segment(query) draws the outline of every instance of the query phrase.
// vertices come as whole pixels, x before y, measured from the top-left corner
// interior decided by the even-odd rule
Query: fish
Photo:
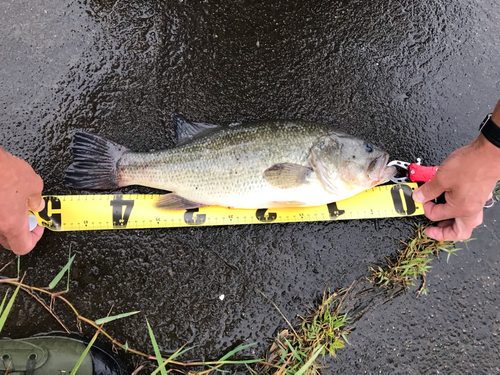
[[[155,200],[155,207],[164,210],[183,210],[215,205],[225,207],[246,209],[318,206],[346,199],[372,187],[386,182],[397,173],[395,167],[388,167],[389,154],[369,143],[324,124],[301,120],[272,120],[220,126],[189,121],[174,113],[172,120],[176,127],[178,139],[175,147],[155,152],[133,152],[126,147],[96,135],[79,131],[75,133],[71,145],[74,161],[65,172],[63,183],[67,186],[78,189],[111,190],[130,185],[139,185],[169,191]]]

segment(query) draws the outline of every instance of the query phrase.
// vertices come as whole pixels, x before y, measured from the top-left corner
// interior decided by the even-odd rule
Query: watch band
[[[481,124],[479,129],[486,139],[496,146],[500,148],[500,127],[499,127],[495,124],[491,118],[491,114],[488,114]]]

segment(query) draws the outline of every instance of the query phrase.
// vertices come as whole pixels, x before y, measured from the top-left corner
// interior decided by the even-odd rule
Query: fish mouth
[[[391,177],[395,176],[397,172],[396,168],[392,166],[388,167],[387,164],[390,156],[386,153],[372,160],[368,168],[369,174],[368,172],[368,177],[372,182],[372,186],[383,183],[389,181]]]

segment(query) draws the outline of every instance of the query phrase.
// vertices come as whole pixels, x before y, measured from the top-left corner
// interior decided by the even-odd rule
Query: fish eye
[[[373,146],[371,144],[367,143],[365,143],[364,146],[365,151],[369,153],[371,153],[373,150]]]

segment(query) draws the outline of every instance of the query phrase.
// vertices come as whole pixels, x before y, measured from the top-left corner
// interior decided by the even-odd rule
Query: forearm
[[[500,177],[500,148],[494,145],[490,142],[481,134],[471,143],[471,145],[478,157],[477,162],[477,167],[483,171],[487,171],[488,175]]]
[[[477,153],[479,160],[478,166],[481,170],[486,171],[487,175],[491,177],[496,176],[496,178],[500,178],[500,147],[492,143],[481,133],[471,144]],[[500,133],[500,100],[496,106],[492,114],[491,119],[498,128]]]

